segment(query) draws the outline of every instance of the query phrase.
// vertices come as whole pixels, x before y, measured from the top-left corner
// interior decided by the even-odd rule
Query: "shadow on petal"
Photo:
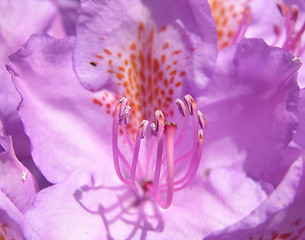
[[[75,190],[73,195],[78,204],[89,213],[94,215],[98,215],[102,218],[107,234],[106,239],[116,239],[119,237],[124,237],[124,239],[133,239],[136,237],[140,237],[137,239],[145,240],[149,231],[160,232],[164,231],[164,222],[159,210],[155,202],[148,199],[144,196],[141,196],[130,187],[124,185],[111,187],[100,185],[95,187],[95,182],[93,176],[91,176],[91,185],[86,184]]]

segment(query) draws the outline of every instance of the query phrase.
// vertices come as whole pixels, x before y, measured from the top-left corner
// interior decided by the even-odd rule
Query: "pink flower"
[[[304,198],[299,192],[303,184],[303,160],[288,156],[291,167],[283,166],[288,145],[297,126],[298,90],[296,76],[301,63],[285,50],[267,46],[262,40],[248,39],[220,52],[216,61],[216,30],[207,3],[200,1],[179,1],[172,5],[172,1],[136,1],[130,4],[114,1],[84,1],[80,13],[76,38],[56,39],[42,35],[33,36],[23,48],[10,57],[11,64],[7,67],[12,74],[14,82],[23,99],[19,111],[32,144],[34,161],[49,181],[56,184],[39,192],[32,208],[24,216],[43,239],[198,239],[223,237],[247,229],[241,239],[252,237],[256,226],[262,226],[261,231],[266,233],[266,228],[278,231],[278,226],[265,224],[276,215],[286,211],[286,207]],[[179,100],[177,110],[174,101],[185,97],[185,103]],[[291,221],[298,220],[300,216],[293,214]],[[76,74],[81,82],[90,92],[79,84]],[[281,206],[274,198],[283,201]],[[208,122],[207,130],[204,116]]]

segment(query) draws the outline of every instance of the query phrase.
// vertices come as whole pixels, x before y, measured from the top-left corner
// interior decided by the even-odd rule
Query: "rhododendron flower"
[[[127,6],[116,1],[84,1],[80,11],[77,38],[58,40],[42,35],[33,36],[24,47],[10,57],[11,64],[7,67],[12,74],[14,82],[23,99],[19,111],[33,145],[33,158],[46,177],[55,184],[39,192],[32,208],[24,216],[42,238],[53,239],[200,239],[239,222],[256,210],[275,208],[277,203],[271,202],[266,208],[260,207],[273,196],[289,191],[293,200],[298,194],[296,186],[300,182],[302,160],[296,161],[287,174],[280,179],[280,183],[273,183],[269,178],[280,165],[297,123],[298,87],[295,79],[301,63],[285,50],[267,46],[264,42],[256,39],[246,40],[235,46],[221,51],[216,62],[216,30],[207,3],[200,1],[178,1],[172,6],[170,1],[135,1]],[[76,74],[83,85],[88,91],[79,84]],[[259,215],[259,222],[263,222],[263,215]],[[284,204],[275,210],[284,209]]]

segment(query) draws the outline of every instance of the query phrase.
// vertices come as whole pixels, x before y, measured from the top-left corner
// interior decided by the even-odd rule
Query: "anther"
[[[119,102],[118,105],[120,106],[120,110],[119,115],[121,117],[124,115],[126,107],[128,104],[128,100],[124,97],[122,97]]]
[[[182,116],[184,117],[188,116],[186,114],[186,109],[185,105],[183,101],[179,99],[176,99],[175,103],[176,103],[178,109]]]
[[[149,121],[147,120],[142,120],[141,124],[140,122],[139,130],[141,128],[142,133],[141,138],[143,139],[145,136],[145,132],[146,134],[147,127],[149,123]]]
[[[161,110],[156,110],[155,113],[156,124],[155,125],[155,130],[159,139],[160,139],[162,134],[163,134],[164,128],[164,115]]]
[[[207,121],[203,115],[201,111],[198,111],[198,118],[200,127],[203,129],[206,127]]]
[[[130,121],[130,119],[131,107],[128,105],[126,105],[124,113],[124,117],[125,123],[127,126]]]
[[[284,4],[280,2],[277,2],[276,4],[280,12],[283,17],[286,17],[288,12],[289,12],[288,7]]]
[[[296,22],[298,17],[299,10],[298,10],[297,6],[293,5],[291,7],[292,14],[291,17],[291,21]]]
[[[188,110],[191,116],[192,114],[193,116],[193,109],[195,102],[193,98],[188,94],[184,96],[184,99],[187,106]]]

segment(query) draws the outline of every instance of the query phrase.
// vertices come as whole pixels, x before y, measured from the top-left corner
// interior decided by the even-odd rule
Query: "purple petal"
[[[59,11],[61,15],[63,24],[67,35],[71,35],[75,36],[76,34],[76,25],[78,14],[78,10],[80,5],[80,1],[78,0],[58,0],[58,3]]]
[[[32,224],[34,228],[42,237],[46,236],[50,239],[65,239],[69,236],[76,236],[80,239],[128,239],[140,239],[144,236],[148,239],[178,239],[182,238],[199,239],[213,231],[221,229],[238,221],[247,215],[267,197],[260,186],[244,174],[231,169],[214,169],[204,182],[199,178],[190,188],[175,195],[174,203],[168,210],[161,210],[154,201],[146,198],[127,185],[120,185],[115,182],[113,187],[106,186],[100,176],[95,178],[85,173],[77,173],[67,178],[62,182],[38,192],[33,208],[26,213],[26,219]]]
[[[0,156],[0,189],[15,205],[21,212],[25,212],[32,204],[36,195],[37,189],[37,185],[36,181],[28,169],[21,164],[16,157],[14,151],[11,138],[7,137],[0,136],[0,145],[3,151],[1,151]]]
[[[184,83],[191,87],[198,86],[203,87],[211,74],[217,51],[216,47],[216,30],[209,6],[205,1],[189,0],[177,1],[145,1],[135,0],[131,2],[113,1],[84,1],[81,6],[78,25],[78,35],[74,60],[76,72],[85,87],[96,90],[106,87],[112,88],[115,84],[121,85],[120,80],[133,81],[133,77],[128,77],[128,71],[129,67],[132,75],[136,75],[135,85],[136,90],[140,92],[141,88],[136,83],[149,82],[149,75],[152,79],[158,76],[159,71],[162,75],[159,81],[165,82],[176,76],[173,81],[180,87],[182,81],[190,80],[190,84]]]
[[[294,141],[298,144],[304,149],[305,147],[305,138],[304,140],[305,132],[305,89],[301,89],[300,91],[299,108],[299,126],[298,126],[296,134],[294,138]]]
[[[209,124],[209,129],[206,141],[206,166],[233,165],[244,168],[246,172],[256,178],[262,178],[275,168],[280,161],[292,137],[292,133],[296,128],[296,121],[298,98],[298,87],[296,81],[297,70],[300,66],[300,62],[294,59],[293,55],[286,51],[281,49],[267,46],[262,40],[252,39],[245,39],[235,47],[221,52],[218,59],[215,76],[206,90],[202,92],[200,108],[208,120]]]
[[[26,132],[31,140],[33,148],[32,156],[38,167],[47,179],[52,182],[57,182],[63,179],[67,174],[80,169],[104,169],[105,177],[113,172],[112,163],[102,165],[104,159],[109,158],[111,149],[109,143],[111,118],[98,104],[104,104],[96,100],[100,93],[94,94],[89,92],[81,87],[74,73],[72,66],[72,52],[74,44],[74,38],[69,38],[62,40],[57,40],[48,36],[39,36],[37,35],[32,37],[24,47],[15,54],[10,57],[12,64],[8,67],[14,76],[15,84],[23,99],[19,112],[24,123]],[[105,169],[109,166],[109,172]]]
[[[263,239],[302,239],[305,235],[305,222],[304,215],[305,211],[304,204],[305,197],[304,190],[305,179],[304,164],[304,158],[302,157],[296,160],[289,170],[282,182],[260,206],[247,217],[238,223],[229,227],[223,231],[206,238],[204,240],[229,240],[234,239],[239,240],[250,239],[254,240]]]
[[[165,227],[164,234],[169,234],[170,237],[163,239],[200,239],[214,231],[222,229],[242,219],[263,202],[266,198],[265,192],[261,189],[260,185],[249,178],[242,172],[237,171],[232,168],[215,168],[206,173],[204,177],[198,176],[190,186],[182,191],[175,194],[172,207],[162,213],[165,223]]]
[[[23,155],[28,157],[29,153],[30,145],[24,133],[22,125],[16,111],[17,107],[21,100],[19,95],[16,90],[4,65],[8,62],[8,56],[18,49],[30,36],[31,34],[43,31],[45,31],[50,24],[55,13],[55,8],[50,1],[24,0],[18,0],[14,1],[6,0],[0,1],[0,66],[0,103],[0,116],[5,127],[5,135],[12,135],[14,142],[14,146],[17,154]]]
[[[26,239],[37,240],[41,239],[34,231],[30,225],[25,219],[23,215],[15,206],[6,196],[1,190],[0,193],[0,238],[3,239]]]
[[[33,208],[26,213],[26,218],[37,232],[43,239],[55,240],[76,239],[82,240],[91,239],[107,239],[107,228],[103,223],[108,221],[103,218],[103,210],[108,207],[106,206],[99,205],[105,201],[109,206],[114,205],[113,198],[116,199],[118,197],[115,191],[112,195],[110,191],[105,194],[100,194],[98,190],[91,190],[91,185],[95,184],[100,185],[99,181],[92,183],[93,179],[88,175],[83,172],[77,174],[73,174],[60,183],[42,190],[38,194],[35,202]],[[124,234],[124,228],[117,229],[117,234]],[[116,213],[110,211],[111,219],[115,217]],[[88,199],[87,195],[92,196],[93,197]]]

